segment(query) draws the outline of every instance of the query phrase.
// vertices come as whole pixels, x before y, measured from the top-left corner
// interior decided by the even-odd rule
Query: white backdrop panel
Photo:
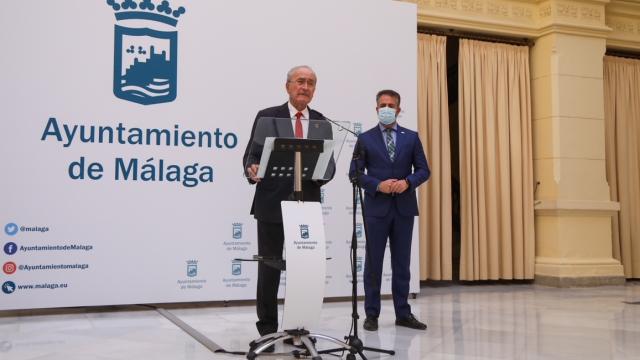
[[[234,258],[248,258],[257,251],[255,221],[248,213],[254,190],[242,176],[242,157],[256,111],[286,102],[285,74],[293,65],[308,64],[316,70],[319,80],[312,106],[334,120],[351,121],[364,131],[376,124],[374,95],[382,88],[394,88],[403,95],[401,121],[404,126],[416,129],[416,5],[383,0],[172,1],[174,10],[183,5],[186,9],[175,27],[150,20],[116,20],[113,9],[103,0],[24,0],[5,3],[0,16],[0,99],[0,155],[3,169],[0,181],[1,264],[0,310],[89,305],[254,299],[256,270],[254,263],[235,263]],[[118,53],[128,55],[125,48],[115,49],[115,25],[142,29],[151,23],[160,31],[177,31],[177,49],[163,57],[178,73],[168,82],[177,89],[175,100],[146,106],[115,96],[114,67]],[[350,138],[342,154],[335,179],[322,190],[328,253],[333,258],[328,264],[326,297],[350,295],[348,246],[351,230],[351,188],[346,175],[354,140]],[[135,131],[164,130],[178,135],[178,145],[139,145],[127,137]],[[165,173],[180,169],[182,178],[192,165],[204,179],[195,184],[158,179],[161,166]],[[138,180],[116,178],[117,158],[127,166],[132,159],[138,160]],[[187,146],[181,140],[202,131],[212,134],[213,146]],[[411,292],[418,292],[417,229],[414,230]],[[85,179],[73,179],[68,172],[71,164],[85,158]],[[160,93],[168,86],[159,73],[145,91]],[[98,133],[113,129],[114,141],[99,141]],[[390,292],[390,271],[387,263],[383,284],[385,294]],[[142,172],[154,170],[155,181],[142,181]],[[95,179],[89,179],[86,169],[92,163]]]

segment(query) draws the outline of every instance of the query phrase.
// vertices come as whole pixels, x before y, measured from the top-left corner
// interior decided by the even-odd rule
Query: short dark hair
[[[376,104],[378,104],[380,97],[384,95],[390,96],[396,99],[397,101],[397,105],[400,106],[401,98],[400,94],[397,92],[393,90],[389,89],[385,89],[378,92],[376,96]]]

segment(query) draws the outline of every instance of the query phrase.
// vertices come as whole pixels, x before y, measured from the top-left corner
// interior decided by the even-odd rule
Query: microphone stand
[[[340,129],[340,131],[344,130],[351,134],[357,138],[358,136],[358,134],[350,129],[346,127],[338,122],[331,119],[325,116],[324,119],[328,121]]]
[[[363,352],[364,350],[392,355],[395,355],[395,351],[369,347],[365,346],[361,339],[358,336],[358,321],[359,317],[358,310],[358,297],[357,274],[357,232],[356,228],[357,214],[357,202],[358,196],[361,205],[365,239],[365,246],[368,251],[368,242],[367,229],[365,217],[365,208],[363,200],[362,189],[359,182],[362,173],[357,163],[359,160],[364,159],[365,151],[360,145],[358,140],[355,147],[352,162],[355,162],[355,169],[354,176],[350,176],[350,181],[352,185],[353,222],[352,226],[351,249],[352,294],[352,327],[353,333],[343,337],[352,348],[345,358],[348,360],[356,360],[355,352],[357,352],[363,360],[368,360]],[[342,348],[337,348],[319,351],[319,354],[331,353],[345,350]],[[357,137],[356,133],[329,119],[327,120],[352,134]],[[367,256],[370,254],[366,251]]]

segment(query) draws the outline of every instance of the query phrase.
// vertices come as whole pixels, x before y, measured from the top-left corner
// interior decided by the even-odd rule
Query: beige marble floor
[[[415,315],[428,323],[428,330],[423,332],[395,327],[392,302],[384,300],[379,332],[366,332],[361,329],[359,334],[367,346],[392,349],[397,352],[395,356],[366,352],[367,359],[640,359],[640,304],[630,304],[640,301],[640,282],[630,282],[625,286],[592,288],[558,289],[533,285],[490,285],[423,287],[415,300],[411,300]],[[141,307],[71,309],[62,313],[41,312],[35,313],[0,312],[0,360],[62,359],[66,360],[165,359],[170,360],[241,359],[245,357],[213,353],[155,311]],[[232,306],[228,307],[195,307],[170,309],[173,314],[226,349],[246,351],[249,341],[258,336],[254,326],[255,315],[253,306]],[[341,338],[349,331],[351,307],[349,302],[325,303],[321,325],[314,332]],[[277,351],[291,351],[291,347],[278,344]],[[333,347],[320,341],[318,348]],[[292,358],[288,356],[271,356],[266,358]],[[336,359],[331,355],[323,355],[323,359]]]

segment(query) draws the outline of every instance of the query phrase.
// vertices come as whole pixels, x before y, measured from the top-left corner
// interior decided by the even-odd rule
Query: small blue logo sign
[[[4,230],[7,235],[12,236],[16,235],[18,233],[19,229],[18,225],[14,223],[9,223],[5,225]]]
[[[10,281],[6,281],[2,286],[2,291],[6,294],[10,294],[14,292],[16,288],[16,286],[14,282]]]
[[[239,261],[234,260],[233,262],[232,260],[232,267],[231,272],[233,276],[238,276],[242,274],[241,262]]]
[[[178,22],[178,18],[186,12],[185,7],[171,8],[169,1],[163,0],[160,5],[156,5],[150,0],[142,0],[137,2],[132,0],[119,1],[115,0],[107,0],[107,4],[114,8],[116,21],[135,20],[143,21],[148,27],[129,27],[115,24],[114,61],[114,70],[113,89],[115,96],[121,99],[145,105],[171,102],[175,100],[177,95],[177,79],[178,37],[177,31],[158,30],[153,28],[165,26],[176,27]]]
[[[16,244],[12,242],[9,242],[4,245],[4,252],[8,255],[12,255],[16,253],[18,249],[17,245]]]
[[[198,273],[198,260],[188,260],[187,263],[187,276],[190,277],[196,277]]]
[[[363,234],[363,224],[361,223],[357,223],[356,226],[356,236],[357,238],[361,238]]]
[[[356,262],[356,271],[358,272],[362,272],[363,268],[363,264],[362,257],[357,257]]]
[[[308,239],[310,235],[309,230],[309,225],[304,224],[300,224],[302,225],[299,225],[300,231],[300,235],[302,239]]]
[[[241,239],[242,237],[242,228],[243,224],[241,223],[233,223],[232,226],[232,235],[233,239]]]
[[[353,125],[354,129],[353,129],[356,134],[356,135],[360,135],[362,132],[362,123],[358,122],[355,122]]]

